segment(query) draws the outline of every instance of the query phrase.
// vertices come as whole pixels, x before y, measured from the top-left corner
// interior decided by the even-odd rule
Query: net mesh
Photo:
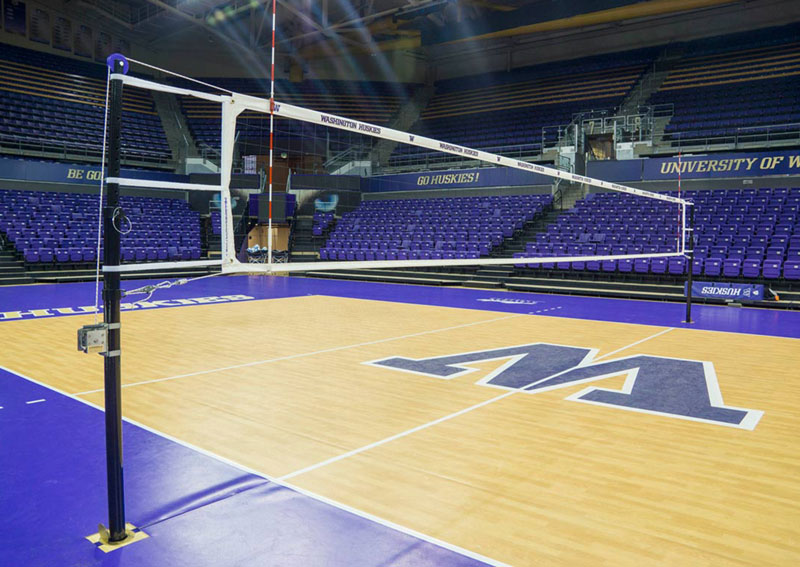
[[[684,255],[686,202],[672,193],[653,193],[540,165],[290,104],[237,93],[180,90],[148,81],[132,80],[136,88],[171,91],[183,97],[184,108],[195,104],[196,117],[205,120],[203,139],[209,148],[218,147],[219,176],[205,188],[216,193],[220,222],[220,263],[223,273],[239,273],[433,266],[507,265],[548,267],[590,261],[592,266],[645,259],[661,260]],[[249,201],[249,192],[262,192],[270,165],[268,128],[271,108],[275,117],[272,197],[268,205],[269,233],[265,239],[253,233],[257,221],[241,229],[249,246],[255,242],[269,249],[254,266],[235,244],[237,202]],[[431,155],[433,164],[470,165],[469,169],[422,171],[401,175],[381,175],[380,159],[412,145]],[[553,209],[554,179],[599,191],[547,226],[541,223],[544,214]],[[311,219],[312,248],[288,258],[274,252],[287,250],[291,229],[285,225],[284,211],[295,217],[295,232],[300,218]],[[235,194],[235,172],[259,173],[260,183],[240,195]],[[456,193],[457,188],[481,187],[480,194]],[[420,188],[461,196],[447,197],[428,192],[421,197]],[[279,202],[291,205],[288,210],[274,206]],[[538,220],[540,233],[529,233]]]

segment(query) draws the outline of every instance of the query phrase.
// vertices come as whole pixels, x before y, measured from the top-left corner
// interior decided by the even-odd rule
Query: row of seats
[[[588,109],[606,109],[610,111],[619,105],[639,79],[656,53],[649,49],[516,69],[507,73],[453,79],[438,83],[436,93],[412,128],[413,132],[465,146],[507,153],[517,147],[526,151],[540,151],[543,144],[557,141],[558,129],[549,127],[570,123],[575,113]],[[390,159],[391,166],[420,162],[435,164],[452,160],[452,156],[406,145],[398,145]]]
[[[15,190],[0,190],[0,232],[16,249],[27,262],[41,264],[94,262],[97,257],[98,198],[94,194]],[[119,220],[116,228],[120,231],[124,261],[144,261],[196,259],[201,256],[200,222],[198,213],[192,210],[185,200],[137,196],[122,196],[119,204],[127,220]]]
[[[0,143],[15,147],[56,149],[84,155],[100,155],[102,151],[106,82],[104,66],[37,52],[3,44],[0,48]],[[146,90],[126,89],[123,98],[123,116],[121,140],[123,159],[163,163],[171,158],[171,152],[151,95]]]
[[[519,268],[542,268],[546,269],[629,274],[647,274],[683,276],[687,274],[688,261],[684,256],[626,259],[584,260],[557,262],[525,263],[514,264]],[[725,278],[772,279],[784,278],[790,280],[800,280],[800,259],[784,262],[776,260],[701,258],[695,258],[692,263],[692,271],[693,275],[715,278],[721,277]],[[515,253],[514,258],[526,258],[526,253]]]
[[[797,130],[796,123],[800,121],[800,98],[797,93],[800,85],[800,45],[797,41],[800,25],[792,25],[696,41],[685,44],[685,54],[670,70],[665,80],[650,98],[649,104],[673,104],[673,116],[665,130],[665,139],[675,144],[687,144],[687,140],[737,136],[744,141],[761,141],[768,134],[777,139]]]
[[[712,277],[757,277],[794,279],[795,267],[800,260],[800,188],[763,188],[683,192],[680,197],[693,201],[695,213],[694,235],[685,247],[694,251],[694,273]],[[536,236],[517,257],[564,257],[654,254],[669,254],[680,250],[680,211],[675,203],[613,192],[591,194]],[[593,261],[548,262],[529,266],[565,270],[670,274],[686,274],[687,266],[683,257]],[[667,192],[668,196],[678,196],[677,192]]]
[[[389,122],[409,96],[409,91],[406,85],[398,83],[360,81],[332,81],[308,80],[296,83],[280,79],[275,82],[275,99],[281,102],[373,123],[384,124]],[[188,96],[183,96],[180,101],[189,126],[197,142],[215,148],[220,146],[220,104]],[[304,125],[293,121],[278,119],[276,123],[277,135],[298,138],[315,138],[321,140],[346,138],[346,133],[333,129],[326,129],[308,124]],[[240,140],[261,143],[269,137],[270,115],[262,113],[246,112],[239,117],[237,133]],[[270,81],[253,79],[205,78],[204,81],[232,91],[267,99],[270,95]],[[178,80],[179,85],[196,90],[198,85]],[[346,143],[342,141],[342,148],[332,148],[346,150]]]
[[[517,195],[430,199],[402,199],[363,201],[355,211],[345,213],[337,223],[321,253],[321,258],[356,259],[369,257],[380,258],[391,253],[397,258],[426,258],[475,257],[488,255],[493,247],[500,244],[551,205],[551,195]]]

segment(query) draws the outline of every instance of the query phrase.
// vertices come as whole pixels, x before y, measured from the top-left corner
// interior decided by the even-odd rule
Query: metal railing
[[[737,128],[735,132],[730,134],[710,136],[685,136],[680,132],[664,134],[658,142],[662,152],[673,152],[677,150],[688,149],[695,151],[711,149],[737,149],[745,146],[751,148],[756,146],[785,145],[794,145],[800,142],[800,123],[791,123],[760,126],[744,127]]]
[[[69,159],[99,163],[102,156],[102,149],[99,144],[88,144],[77,142],[66,142],[50,140],[39,140],[13,134],[0,133],[0,150],[7,152],[14,152],[18,155],[32,155],[54,159]],[[136,156],[124,155],[126,151],[123,147],[123,164],[143,164],[153,166],[169,166],[172,159],[157,155],[148,156],[140,155]]]

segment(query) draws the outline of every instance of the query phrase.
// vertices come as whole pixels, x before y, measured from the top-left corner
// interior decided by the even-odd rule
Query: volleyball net
[[[535,267],[577,262],[630,261],[642,258],[666,258],[686,255],[690,202],[673,193],[656,193],[534,163],[277,100],[235,92],[197,81],[198,88],[187,88],[193,80],[184,76],[179,86],[117,72],[110,75],[111,81],[119,81],[124,87],[171,94],[186,100],[201,101],[215,118],[203,126],[218,144],[219,181],[207,183],[143,180],[110,175],[105,182],[131,187],[208,192],[219,205],[220,257],[162,262],[130,262],[104,267],[104,271],[132,272],[191,266],[218,266],[223,274],[294,272],[354,269],[520,265]],[[332,187],[356,193],[358,201],[344,214],[333,200],[316,199],[311,213],[327,213],[338,221],[315,261],[276,262],[273,223],[277,192],[275,177],[278,168],[283,172],[281,189],[302,197],[315,188],[303,186],[301,173],[312,170],[318,189]],[[237,249],[234,233],[235,222],[232,204],[232,175],[241,169],[245,156],[269,153],[262,198],[268,202],[266,255],[264,263],[252,264]],[[600,193],[586,205],[589,214],[574,222],[578,216],[567,214],[543,234],[560,234],[563,238],[538,237],[521,251],[498,256],[499,246],[546,207],[549,190],[542,194],[542,178],[587,186]],[[476,197],[460,202],[417,198],[404,192],[419,188],[419,178],[449,179],[461,175],[496,175],[502,171],[523,172],[539,180],[539,195],[523,189],[515,197],[509,188],[496,192],[486,187],[483,197],[498,196],[495,200]],[[416,181],[403,181],[403,176],[375,176],[375,149],[380,142],[435,156],[430,163],[467,163],[473,173],[442,171],[440,164],[416,171]],[[626,225],[639,226],[649,239],[605,239],[600,236]],[[624,195],[622,214],[604,211],[604,192]],[[592,203],[598,204],[596,217],[591,216]]]

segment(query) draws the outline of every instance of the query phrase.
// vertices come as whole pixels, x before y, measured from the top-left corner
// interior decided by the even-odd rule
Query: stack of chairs
[[[551,195],[514,195],[424,199],[400,199],[365,201],[354,211],[343,215],[320,254],[322,260],[397,260],[420,259],[468,259],[489,255],[493,247],[498,246],[549,206],[552,201]]]
[[[98,201],[95,195],[70,193],[11,190],[0,190],[0,231],[14,246],[26,263],[47,267],[54,264],[75,264],[95,262],[97,258]],[[124,196],[120,198],[121,206],[130,222],[120,221],[117,226],[122,234],[122,259],[126,262],[137,262],[198,259],[201,255],[200,228],[199,214],[190,209],[188,203],[179,199]]]

